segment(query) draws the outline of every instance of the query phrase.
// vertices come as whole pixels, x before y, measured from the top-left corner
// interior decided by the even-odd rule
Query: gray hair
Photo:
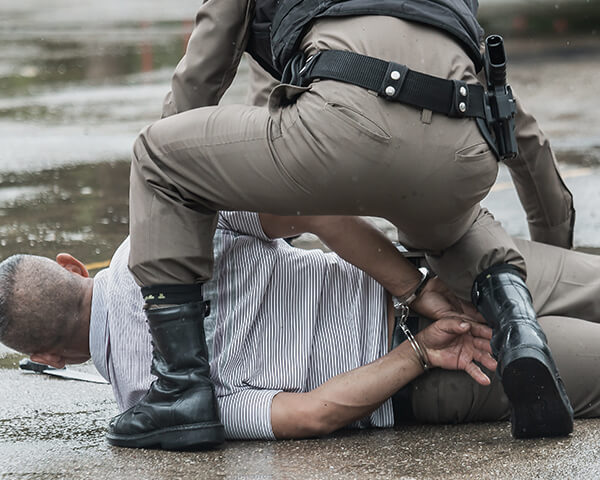
[[[84,289],[77,277],[49,259],[31,255],[13,255],[0,263],[0,342],[18,351],[28,354],[47,352],[67,344],[72,333],[71,329],[79,315]]]

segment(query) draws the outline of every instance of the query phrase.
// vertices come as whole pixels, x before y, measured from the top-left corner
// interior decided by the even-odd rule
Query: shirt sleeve
[[[263,230],[258,213],[254,212],[228,211],[221,211],[219,215],[218,228],[223,230],[227,230],[246,235],[252,236],[265,241],[272,241],[272,239],[267,236]]]
[[[196,16],[196,24],[189,40],[185,54],[176,68],[172,78],[171,89],[163,104],[162,118],[181,112],[210,105],[216,105],[233,80],[248,40],[250,23],[253,17],[254,7],[254,0],[207,0],[201,6]]]
[[[127,239],[113,256],[109,270],[109,286],[107,292],[110,354],[109,359],[109,369],[114,396],[121,411],[126,410],[137,403],[147,391],[155,377],[150,371],[152,356],[151,338],[143,308],[143,297],[127,266],[129,251],[129,243]]]
[[[530,233],[532,240],[569,249],[573,247],[575,212],[572,195],[559,171],[556,159],[547,139],[539,127],[534,117],[525,110],[518,96],[516,100],[517,111],[515,119],[516,125],[515,130],[519,153],[514,159],[508,159],[504,162],[508,167],[520,201],[525,211]]]
[[[224,425],[226,438],[231,439],[252,439],[275,440],[271,422],[271,408],[273,397],[282,391],[279,390],[244,389],[218,399],[221,413],[221,418]]]

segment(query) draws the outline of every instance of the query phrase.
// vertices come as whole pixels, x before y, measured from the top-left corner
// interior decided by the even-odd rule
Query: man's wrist
[[[429,361],[425,349],[416,338],[406,323],[408,319],[409,307],[402,303],[398,309],[399,316],[397,318],[397,326],[400,327],[407,341],[410,345],[415,355],[413,358],[419,364],[423,371],[427,371],[429,368]]]
[[[430,272],[426,267],[421,267],[418,269],[421,274],[421,278],[418,284],[409,292],[401,296],[393,296],[392,298],[395,309],[399,310],[403,304],[404,305],[409,306],[420,294],[425,286],[428,282],[433,277]]]

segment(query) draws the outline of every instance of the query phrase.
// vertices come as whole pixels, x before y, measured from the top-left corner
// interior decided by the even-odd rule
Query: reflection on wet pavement
[[[39,255],[52,255],[64,250],[87,262],[110,258],[115,247],[128,233],[127,182],[129,165],[126,161],[86,165],[78,165],[27,173],[0,173],[2,186],[0,190],[0,246],[4,256],[23,251]]]

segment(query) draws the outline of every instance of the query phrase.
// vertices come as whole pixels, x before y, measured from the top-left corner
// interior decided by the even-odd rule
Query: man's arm
[[[385,356],[370,364],[332,378],[314,390],[304,393],[279,393],[273,399],[271,410],[271,420],[273,432],[276,438],[303,438],[328,434],[370,414],[392,395],[423,372],[420,362],[409,342],[405,341]],[[485,326],[463,322],[459,316],[435,322],[417,335],[417,340],[424,349],[431,366],[465,371],[480,384],[489,386],[490,380],[474,362],[474,360],[493,371],[497,366],[491,355],[490,339],[492,330]]]
[[[348,216],[282,216],[260,213],[259,217],[265,234],[272,238],[284,238],[308,232],[315,234],[332,250],[345,260],[364,271],[377,281],[394,296],[402,297],[413,292],[421,280],[421,275],[414,265],[404,257],[385,235],[370,222],[360,217]],[[462,302],[437,278],[427,284],[419,296],[411,306],[415,311],[426,317],[437,320],[450,312],[466,313],[470,320],[483,321],[473,307]]]
[[[217,104],[232,81],[247,43],[249,30],[249,23],[253,15],[255,0],[207,0],[200,8],[196,16],[196,23],[188,44],[186,52],[176,68],[172,81],[172,89],[164,100],[162,118],[191,109]]]

